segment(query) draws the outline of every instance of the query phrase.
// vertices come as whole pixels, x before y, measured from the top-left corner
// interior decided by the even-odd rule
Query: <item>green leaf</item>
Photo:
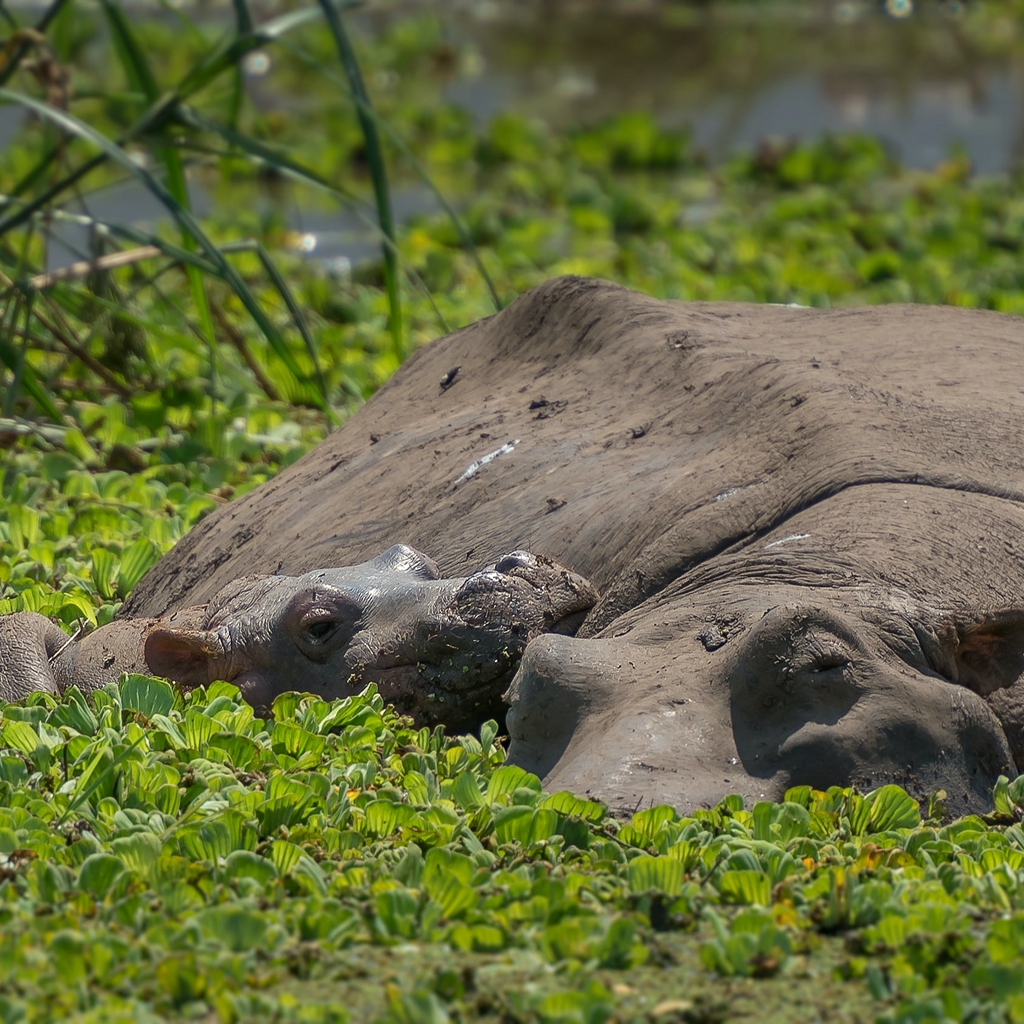
[[[633,828],[648,840],[653,840],[665,824],[677,821],[679,816],[674,807],[666,805],[659,805],[633,815],[632,822]]]
[[[881,832],[893,829],[914,828],[920,824],[920,811],[918,803],[900,787],[895,785],[886,785],[864,798],[869,805],[869,832]]]
[[[233,850],[226,858],[223,867],[224,877],[232,879],[249,878],[253,879],[265,886],[276,881],[278,877],[278,871],[273,862],[249,850]]]
[[[377,918],[388,936],[409,939],[415,937],[417,930],[417,901],[411,893],[403,889],[392,889],[376,895],[375,903]]]
[[[1024,805],[1024,774],[1020,774],[1008,785],[1008,795],[1015,805],[1020,806]]]
[[[255,848],[257,838],[253,830],[245,826],[245,816],[236,810],[226,810],[219,817],[183,828],[178,834],[178,842],[183,854],[193,860],[219,863],[240,848]]]
[[[672,896],[676,895],[681,891],[685,873],[684,863],[677,858],[663,855],[655,857],[640,855],[629,861],[629,885],[631,890],[638,893],[656,891]]]
[[[275,840],[271,846],[270,853],[270,859],[282,877],[288,874],[299,862],[304,854],[301,847],[284,840]]]
[[[125,549],[122,555],[121,563],[117,576],[117,592],[120,597],[125,598],[145,574],[160,559],[160,551],[156,544],[147,538],[140,538]]]
[[[219,732],[210,738],[209,746],[223,750],[227,756],[230,764],[237,768],[244,769],[257,760],[259,749],[252,739],[235,733]]]
[[[620,916],[613,919],[605,936],[597,950],[598,963],[600,967],[611,969],[625,969],[643,962],[647,956],[647,949],[636,941],[636,923],[628,918]]]
[[[202,751],[206,746],[208,742],[220,729],[220,725],[216,720],[193,708],[189,708],[185,713],[181,731],[185,741],[185,745],[191,750]]]
[[[380,837],[391,835],[397,829],[410,823],[416,816],[416,811],[407,805],[379,799],[366,806],[366,826],[370,832]]]
[[[520,767],[512,765],[506,765],[497,769],[492,775],[488,784],[486,799],[488,804],[493,804],[513,795],[517,789],[526,788],[539,794],[542,790],[540,780]]]
[[[272,736],[273,748],[276,753],[286,753],[296,758],[307,753],[318,756],[323,752],[326,742],[325,737],[308,731],[293,722],[283,721],[278,721],[275,725]]]
[[[565,816],[575,816],[591,823],[601,822],[607,813],[607,807],[601,803],[580,798],[567,791],[563,791],[547,796],[540,804],[540,808],[549,808]]]
[[[429,851],[425,859],[424,868],[423,883],[428,889],[436,878],[450,874],[457,878],[461,883],[469,885],[475,872],[474,864],[470,857],[455,852],[448,849],[435,847]]]
[[[394,878],[408,888],[419,888],[423,879],[425,864],[422,852],[416,844],[412,843],[407,846],[394,871]]]
[[[151,718],[153,727],[168,737],[173,747],[177,749],[185,748],[187,745],[183,734],[176,723],[162,714],[154,714]]]
[[[269,927],[268,920],[264,914],[243,906],[225,904],[205,909],[195,916],[204,938],[219,945],[232,952],[240,952],[251,949],[265,948]]]
[[[93,853],[85,859],[80,870],[78,880],[78,887],[82,890],[91,894],[98,899],[103,899],[108,893],[115,882],[125,870],[125,865],[119,857],[104,853]]]
[[[1014,804],[1009,794],[1009,780],[1007,776],[1001,774],[997,779],[992,794],[993,805],[995,814],[1001,817],[1013,818]]]
[[[454,873],[447,872],[435,873],[428,880],[425,876],[424,886],[429,895],[440,905],[443,915],[450,919],[455,918],[477,905],[479,898],[475,890],[460,880]]]
[[[985,944],[986,949],[993,962],[997,964],[1012,964],[1019,965],[1021,958],[1024,954],[1024,915],[1018,913],[1008,919],[992,922]]]
[[[141,714],[150,719],[157,715],[167,716],[175,705],[175,692],[169,683],[140,674],[130,674],[120,682],[121,703],[124,710]]]
[[[557,813],[549,809],[541,810],[526,806],[514,805],[510,807],[496,809],[494,815],[496,835],[499,843],[517,842],[526,847],[533,843],[549,840],[557,834],[559,819]]]
[[[3,728],[3,741],[5,745],[26,755],[31,757],[39,746],[41,742],[38,733],[29,723],[23,721],[7,720]]]
[[[57,706],[49,717],[48,724],[54,727],[65,726],[84,736],[94,736],[98,728],[98,720],[88,705],[86,699],[77,686],[69,686],[62,695],[62,703]]]
[[[148,878],[151,870],[161,852],[161,843],[157,836],[149,832],[139,832],[130,836],[114,839],[111,844],[111,852],[122,861],[127,868],[138,873],[143,879]]]
[[[91,552],[92,580],[97,590],[104,599],[111,600],[117,595],[116,580],[118,568],[118,557],[107,548],[97,547]]]
[[[483,805],[484,802],[476,776],[468,770],[461,773],[454,781],[453,794],[458,805],[464,809],[469,809]]]
[[[748,870],[732,870],[722,873],[717,882],[717,888],[723,897],[733,902],[767,906],[771,904],[771,883],[768,875],[764,871]]]

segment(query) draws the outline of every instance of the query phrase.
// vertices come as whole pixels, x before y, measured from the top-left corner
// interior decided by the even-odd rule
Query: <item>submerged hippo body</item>
[[[597,596],[586,580],[545,559],[520,550],[507,554],[483,570],[463,578],[441,579],[435,562],[408,546],[396,545],[365,563],[299,575],[245,576],[225,586],[206,605],[189,607],[160,618],[122,618],[75,643],[44,617],[25,612],[0,619],[0,696],[15,697],[34,690],[61,691],[72,684],[89,691],[127,671],[151,672],[192,688],[220,679],[234,682],[251,704],[266,708],[279,693],[298,689],[330,698],[351,695],[374,681],[384,698],[426,725],[441,722],[462,729],[503,712],[501,699],[528,641],[544,630],[574,630]]]
[[[565,277],[534,289],[502,313],[419,350],[366,407],[310,455],[198,526],[137,587],[125,611],[155,617],[209,598],[233,578],[252,571],[302,573],[319,565],[357,562],[402,538],[433,554],[445,574],[457,575],[515,545],[542,551],[592,580],[603,595],[577,635],[533,639],[510,691],[511,759],[545,776],[548,787],[570,787],[626,809],[654,800],[694,807],[732,792],[778,799],[790,784],[901,783],[920,795],[941,785],[955,811],[984,807],[994,778],[1024,765],[1024,442],[1024,320],[982,311],[906,306],[832,310],[658,301],[600,282]]]

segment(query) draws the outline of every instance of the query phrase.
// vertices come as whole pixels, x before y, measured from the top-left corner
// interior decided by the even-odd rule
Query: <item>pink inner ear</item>
[[[154,674],[188,686],[206,685],[210,680],[211,662],[223,655],[223,648],[216,635],[205,631],[187,629],[159,628],[151,631],[145,642],[145,656],[148,667]]]

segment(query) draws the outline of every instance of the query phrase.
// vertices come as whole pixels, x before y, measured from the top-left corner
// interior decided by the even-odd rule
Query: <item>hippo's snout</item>
[[[598,599],[598,592],[588,580],[545,557],[517,549],[498,558],[493,566],[466,578],[456,595],[456,603],[463,620],[472,625],[503,627],[525,643],[541,633],[554,632],[573,635]]]

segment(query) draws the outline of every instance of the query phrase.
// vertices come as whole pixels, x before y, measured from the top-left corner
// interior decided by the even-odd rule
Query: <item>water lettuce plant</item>
[[[493,721],[475,738],[416,728],[384,706],[372,686],[360,696],[330,703],[300,693],[281,695],[264,721],[224,682],[183,695],[161,680],[129,675],[86,698],[73,688],[59,700],[42,694],[0,708],[0,1010],[5,1021],[171,1019],[338,1021],[715,1019],[723,999],[762,984],[766,1008],[812,1006],[837,987],[861,1016],[889,1021],[1015,1019],[1024,1005],[1024,981],[1015,966],[1024,952],[1024,780],[1000,781],[994,823],[975,818],[922,821],[917,803],[895,785],[864,796],[848,789],[793,788],[782,803],[744,808],[738,797],[685,815],[665,805],[638,810],[627,823],[610,819],[602,805],[566,792],[545,794],[537,778],[506,763]]]

